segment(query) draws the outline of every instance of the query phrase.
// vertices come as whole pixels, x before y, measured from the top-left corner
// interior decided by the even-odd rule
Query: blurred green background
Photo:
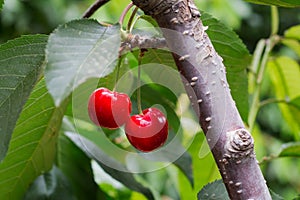
[[[91,0],[6,0],[0,15],[0,44],[25,34],[49,34],[59,25],[70,20],[80,18],[84,12],[94,1]],[[209,13],[237,32],[240,37],[247,46],[252,54],[259,39],[268,37],[270,34],[270,7],[266,6],[250,4],[240,0],[194,0],[199,9]],[[260,162],[264,156],[274,155],[279,152],[281,145],[284,143],[295,141],[294,134],[286,122],[280,111],[278,104],[268,104],[259,111],[255,128],[253,132],[257,157]],[[286,199],[292,199],[300,193],[300,160],[296,158],[280,158],[269,162],[265,162],[261,166],[269,187],[274,191],[282,196]],[[94,14],[92,18],[109,23],[116,23],[123,9],[130,2],[127,0],[112,0]],[[295,9],[279,8],[280,23],[279,34],[283,35],[285,30],[294,25],[300,24],[300,8]],[[270,78],[267,73],[263,80],[261,100],[275,97],[275,90],[272,85]],[[282,46],[277,46],[272,54],[277,55],[287,55],[294,58],[299,62],[299,57],[293,52],[287,48]],[[118,191],[121,196],[126,194],[120,185],[107,177],[109,183],[101,186],[107,190]],[[155,176],[151,176],[153,183],[159,182],[162,177],[158,172]],[[148,24],[140,22],[137,26],[148,26]],[[172,193],[172,186],[169,190],[164,192],[167,194]],[[197,151],[194,152],[196,152],[192,159],[197,158]],[[211,177],[217,177],[218,175],[211,174]],[[112,184],[116,188],[122,189],[114,190]]]

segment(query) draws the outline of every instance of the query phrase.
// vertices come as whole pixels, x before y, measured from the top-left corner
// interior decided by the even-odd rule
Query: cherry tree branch
[[[172,53],[178,69],[183,76],[183,81],[188,95],[195,111],[199,118],[199,122],[206,136],[207,141],[210,147],[221,174],[224,183],[231,199],[262,199],[267,200],[271,199],[270,194],[266,185],[264,178],[258,165],[254,151],[254,142],[252,136],[245,128],[241,118],[231,95],[222,58],[218,55],[205,31],[210,27],[204,27],[200,19],[200,13],[192,0],[133,0],[133,3],[155,19],[160,27],[166,40],[168,46]]]
[[[99,8],[111,0],[96,0],[85,12],[82,17],[83,18],[88,18],[94,14]]]

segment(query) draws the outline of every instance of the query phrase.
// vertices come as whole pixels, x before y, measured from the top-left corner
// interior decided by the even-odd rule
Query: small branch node
[[[234,159],[237,159],[236,164],[240,164],[242,161],[239,159],[246,157],[246,156],[253,157],[250,155],[254,155],[253,151],[254,143],[253,139],[251,135],[246,129],[243,128],[232,131],[230,131],[226,133],[228,141],[227,141],[225,145],[225,149],[226,153],[224,154],[224,158],[226,154],[227,159],[228,155]]]

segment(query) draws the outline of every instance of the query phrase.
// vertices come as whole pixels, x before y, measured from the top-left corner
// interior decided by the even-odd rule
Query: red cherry
[[[130,117],[131,107],[131,103],[130,99],[127,95],[123,93],[113,92],[106,88],[97,88],[91,95],[89,99],[88,106],[88,111],[90,119],[97,125],[108,128],[113,129],[120,127],[128,121]]]
[[[159,110],[155,108],[150,108],[143,110],[143,114],[137,115],[132,116],[129,121],[125,125],[125,132],[128,139],[131,144],[137,149],[144,152],[148,152],[153,150],[163,145],[167,139],[168,133],[168,123],[166,118],[164,114]]]

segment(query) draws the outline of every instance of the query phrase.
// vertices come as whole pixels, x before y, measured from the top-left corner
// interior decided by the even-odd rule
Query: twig
[[[130,2],[123,11],[119,19],[119,23],[122,27],[124,19],[126,15],[130,9],[131,8],[133,7],[133,3],[131,2]]]
[[[137,48],[142,49],[153,48],[160,49],[165,48],[167,47],[166,40],[163,38],[152,37],[136,35],[129,34],[126,40],[121,45],[119,52],[120,55],[127,51],[132,51],[132,49]]]
[[[88,18],[94,14],[98,9],[106,3],[110,1],[111,0],[96,0],[85,12],[82,17],[83,18]]]
[[[126,30],[127,30],[128,33],[131,29],[132,29],[134,25],[133,20],[134,22],[134,18],[139,8],[137,7],[135,7],[129,19]]]
[[[277,155],[269,155],[271,156],[266,156],[262,158],[263,159],[259,162],[259,166],[260,165],[266,164],[265,163],[273,160],[279,158]]]
[[[287,98],[285,99],[267,99],[263,101],[260,102],[260,107],[262,107],[269,104],[276,103],[287,103],[287,104],[291,101]]]

